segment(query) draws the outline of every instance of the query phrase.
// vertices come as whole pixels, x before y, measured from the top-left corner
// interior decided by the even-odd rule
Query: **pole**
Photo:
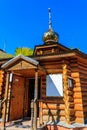
[[[31,130],[33,130],[33,124],[34,112],[34,101],[32,99],[31,104]]]
[[[34,130],[37,130],[37,105],[38,93],[38,71],[36,69],[35,76],[35,91],[34,95],[35,93],[34,98]]]

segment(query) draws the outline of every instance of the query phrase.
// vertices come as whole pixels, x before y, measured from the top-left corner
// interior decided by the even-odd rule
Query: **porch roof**
[[[3,69],[6,69],[12,65],[17,61],[19,60],[23,60],[36,66],[40,63],[39,62],[29,57],[23,56],[24,55],[19,55],[15,57],[8,61],[0,67]]]
[[[17,75],[26,77],[31,78],[35,76],[35,73],[38,68],[38,75],[40,76],[44,74],[45,73],[47,72],[44,70],[45,69],[40,66],[38,61],[29,57],[26,57],[22,55],[18,55],[20,56],[17,56],[14,58],[8,61],[0,67],[2,68],[2,69],[9,72],[13,72],[12,73]]]

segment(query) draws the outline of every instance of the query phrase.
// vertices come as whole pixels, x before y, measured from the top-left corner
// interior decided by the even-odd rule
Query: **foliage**
[[[15,53],[16,56],[20,54],[24,55],[25,56],[29,56],[33,54],[33,49],[28,48],[24,47],[22,48],[16,48]]]

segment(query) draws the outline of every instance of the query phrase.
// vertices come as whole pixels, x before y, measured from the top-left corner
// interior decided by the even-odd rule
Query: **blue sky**
[[[76,48],[80,48],[80,50],[86,53],[87,53],[87,0],[0,0],[0,48],[5,50],[7,53],[11,53],[14,54],[14,52],[17,47],[28,47],[33,49],[35,45],[38,45],[43,44],[42,37],[44,32],[48,31],[48,10],[49,6],[51,8],[52,16],[52,27],[59,35],[59,42],[64,45],[68,47]]]

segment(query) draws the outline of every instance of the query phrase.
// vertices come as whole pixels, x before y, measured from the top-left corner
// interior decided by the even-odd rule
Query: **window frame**
[[[54,73],[52,74],[48,74],[46,75],[46,97],[63,97],[64,96],[63,89],[63,74],[61,73],[57,74],[59,73]],[[59,86],[58,81],[57,84],[58,86],[55,88],[58,90],[59,94],[57,95],[53,94],[49,95],[51,94],[47,94],[50,92],[47,92],[48,90],[47,89],[49,89],[49,87],[47,83],[47,76],[52,76],[50,75],[57,76],[58,76],[59,80],[61,79],[60,83],[61,83],[60,87],[61,85],[61,90],[59,92]],[[59,77],[60,75],[60,79]],[[52,86],[51,85],[51,87],[52,87]]]

